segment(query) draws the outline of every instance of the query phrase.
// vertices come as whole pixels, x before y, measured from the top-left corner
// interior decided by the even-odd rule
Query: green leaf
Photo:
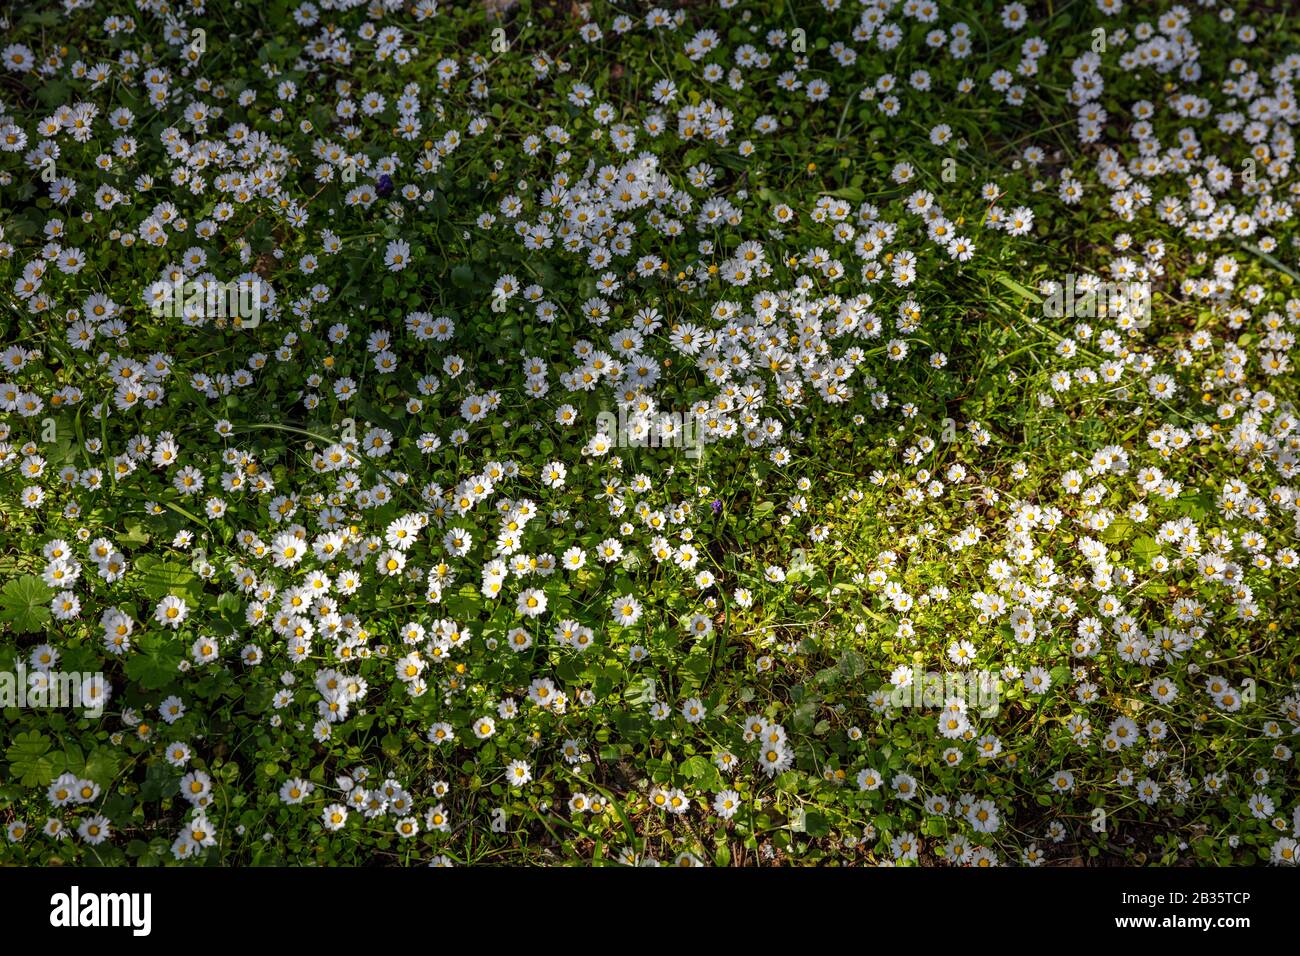
[[[683,762],[680,768],[680,772],[688,779],[694,781],[698,780],[707,774],[711,766],[707,758],[700,755],[696,755],[689,758]]]
[[[830,824],[826,816],[819,812],[813,811],[805,812],[803,820],[805,832],[812,837],[823,837],[830,833]]]
[[[1135,560],[1140,561],[1145,567],[1160,551],[1160,544],[1150,537],[1144,536],[1135,540],[1132,545],[1132,554]]]
[[[116,776],[120,768],[120,757],[114,749],[99,747],[94,750],[86,761],[82,772],[84,776],[92,780],[103,788],[107,788]]]
[[[52,753],[51,758],[56,764],[56,769],[58,773],[67,772],[82,776],[85,766],[85,757],[80,747],[73,743],[67,743],[61,757]]]
[[[814,727],[818,710],[818,701],[812,700],[801,704],[794,712],[793,722],[796,730],[805,734],[810,733]]]
[[[401,432],[402,424],[395,417],[374,404],[358,397],[355,404],[357,412],[364,420],[372,424],[384,427],[395,432]]]
[[[22,17],[22,22],[26,24],[33,24],[48,27],[52,27],[57,25],[60,18],[59,10],[49,9],[38,11],[33,9],[25,12]]]
[[[1001,284],[1023,298],[1036,303],[1042,301],[1041,297],[1032,292],[1025,287],[1008,276],[1001,274],[996,276],[996,280]]]
[[[218,598],[217,605],[218,614],[228,633],[232,633],[238,629],[242,622],[241,608],[242,606],[239,595],[228,592],[223,594]]]
[[[39,576],[28,574],[8,581],[0,592],[0,620],[7,621],[15,633],[29,633],[40,632],[52,617],[48,605],[54,594]]]
[[[175,772],[167,765],[160,761],[149,765],[146,771],[145,780],[140,789],[140,797],[147,801],[157,801],[177,794],[181,774]]]
[[[49,784],[54,776],[54,761],[48,754],[52,746],[51,739],[36,731],[18,734],[6,751],[6,758],[10,765],[10,773],[16,777],[24,787],[42,787]]]
[[[1198,521],[1205,519],[1216,507],[1213,494],[1206,492],[1195,495],[1188,495],[1177,499],[1182,513],[1189,516]]]
[[[162,561],[151,555],[144,555],[137,560],[135,573],[129,578],[148,596],[158,600],[169,594],[184,598],[188,601],[197,604],[202,598],[202,589],[201,580],[191,570],[176,562]]]
[[[1118,518],[1108,526],[1106,530],[1099,535],[1100,540],[1108,544],[1114,544],[1124,540],[1132,527],[1132,523],[1127,518]]]
[[[177,666],[181,659],[180,650],[160,636],[149,635],[142,639],[139,651],[130,657],[126,663],[125,668],[129,677],[148,690],[158,690],[170,684],[178,674]]]
[[[274,691],[266,685],[259,685],[242,692],[243,709],[250,714],[260,714],[270,707],[274,696]],[[373,722],[373,715],[365,715],[370,717]]]
[[[118,537],[118,543],[125,547],[137,547],[148,543],[150,536],[143,523],[138,519],[129,519],[123,523],[127,533]]]
[[[833,197],[847,200],[851,202],[861,202],[865,195],[862,189],[855,186],[848,186],[833,191],[827,194]]]
[[[945,820],[940,817],[929,817],[922,825],[922,831],[924,835],[935,837],[940,837],[946,835],[947,827]]]

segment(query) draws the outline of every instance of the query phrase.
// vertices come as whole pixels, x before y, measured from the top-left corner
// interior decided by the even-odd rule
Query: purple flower
[[[715,515],[719,514],[722,510],[723,504],[720,500],[715,499],[711,505],[712,510]]]
[[[377,182],[377,192],[381,198],[386,198],[392,194],[394,186],[392,178],[387,174],[381,174]]]

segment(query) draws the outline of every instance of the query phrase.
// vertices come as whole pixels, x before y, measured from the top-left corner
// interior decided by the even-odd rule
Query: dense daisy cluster
[[[1300,847],[1296,754],[1300,431],[1290,356],[1300,324],[1294,170],[1300,31],[1240,3],[1075,4],[1060,12],[995,1],[966,12],[932,0],[684,1],[677,6],[293,0],[64,0],[9,15],[0,52],[0,529],[0,668],[25,694],[1,698],[0,859],[36,862],[756,864],[805,861],[980,866],[1100,861],[1294,864]],[[76,705],[47,703],[75,675]]]

